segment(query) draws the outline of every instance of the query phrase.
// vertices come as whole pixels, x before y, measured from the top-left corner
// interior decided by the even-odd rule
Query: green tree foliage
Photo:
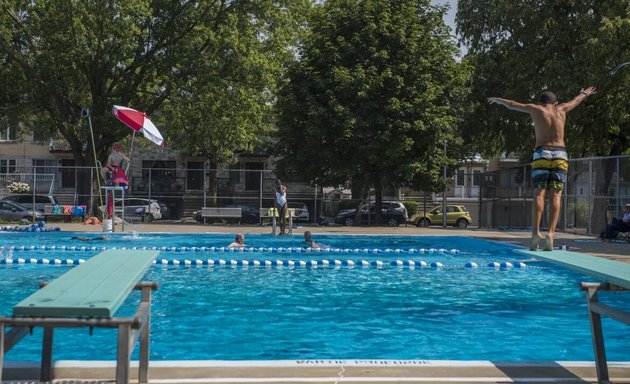
[[[167,139],[171,137],[191,155],[218,153],[212,160],[220,161],[230,157],[231,151],[248,148],[262,136],[258,130],[267,123],[264,119],[283,61],[290,57],[292,40],[300,25],[298,17],[308,1],[275,0],[185,1],[151,0],[3,0],[0,4],[0,84],[2,113],[25,122],[30,120],[31,129],[38,129],[49,136],[60,134],[69,142],[78,165],[93,165],[92,145],[85,154],[82,145],[88,138],[87,122],[80,117],[83,107],[91,109],[97,155],[101,161],[105,159],[112,143],[130,135],[131,131],[112,116],[111,109],[114,104],[129,106],[152,114],[164,107],[164,113],[151,116]]]
[[[198,26],[195,39],[187,42],[190,46],[182,49],[186,52],[193,52],[193,57],[186,57],[189,67],[193,68],[185,86],[177,87],[163,106],[164,117],[177,124],[177,129],[170,131],[170,137],[174,145],[185,156],[201,157],[209,160],[211,172],[210,185],[211,205],[216,205],[216,169],[219,164],[234,161],[236,153],[252,149],[266,142],[273,127],[272,115],[278,81],[283,77],[287,64],[293,60],[297,39],[304,27],[304,20],[310,8],[308,0],[264,1],[259,0],[235,5],[232,14],[211,24]],[[194,47],[204,43],[205,49],[199,50]]]
[[[459,0],[457,17],[458,32],[469,49],[469,59],[476,65],[472,80],[471,111],[465,116],[464,138],[483,154],[490,157],[502,151],[519,154],[524,160],[534,146],[533,132],[528,116],[488,105],[485,98],[492,96],[511,98],[516,100],[534,102],[541,91],[547,89],[554,91],[562,102],[573,98],[581,88],[591,85],[597,87],[599,92],[570,114],[567,124],[566,141],[569,152],[574,157],[615,155],[623,153],[630,145],[630,67],[621,70],[613,77],[608,72],[619,63],[630,60],[630,2],[614,0],[563,1],[547,0],[539,1]]]
[[[297,169],[305,179],[321,185],[340,185],[347,181],[376,188],[378,210],[382,188],[404,185],[427,190],[441,189],[443,165],[457,162],[445,159],[442,142],[447,141],[453,145],[453,152],[462,155],[461,151],[455,150],[458,116],[455,102],[462,96],[466,71],[454,59],[456,49],[442,18],[445,9],[431,6],[428,0],[329,0],[317,8],[310,22],[310,34],[300,48],[298,59],[289,71],[288,82],[282,90],[277,104],[279,109],[277,153],[282,157],[278,167],[287,170]]]
[[[534,133],[528,116],[487,104],[486,97],[497,96],[534,103],[541,90],[553,90],[562,102],[573,98],[583,86],[596,86],[598,92],[569,114],[566,126],[565,140],[570,156],[576,157],[620,155],[627,150],[630,144],[630,67],[622,68],[612,76],[609,71],[620,63],[630,61],[630,2],[615,0],[543,0],[539,1],[473,0],[459,0],[457,16],[458,29],[463,41],[469,48],[469,59],[475,64],[470,102],[471,110],[465,117],[462,136],[488,158],[502,151],[518,154],[523,161],[529,156],[534,145]],[[595,172],[595,196],[606,196],[612,175],[616,168],[612,159],[606,159],[602,172]],[[605,223],[604,216],[597,213],[606,211],[607,199],[600,198],[595,201],[591,222],[596,226],[588,229],[597,234]]]

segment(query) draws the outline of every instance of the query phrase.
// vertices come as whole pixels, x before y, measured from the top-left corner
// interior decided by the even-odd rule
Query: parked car
[[[408,215],[407,210],[402,203],[394,201],[383,201],[381,219],[390,226],[397,226],[406,223],[408,219]],[[356,221],[356,209],[339,211],[335,217],[335,223],[350,226],[354,225]],[[361,213],[361,219],[363,224],[374,223],[376,218],[375,215],[375,207],[373,204],[369,206],[363,205]]]
[[[124,198],[124,214],[125,218],[132,218],[136,217],[145,222],[151,222],[154,220],[159,220],[163,218],[162,211],[162,206],[164,206],[167,210],[166,205],[162,204],[155,200],[151,199],[151,200],[143,198]],[[117,210],[123,208],[123,203],[122,199],[116,199],[114,205]],[[99,208],[104,214],[105,210],[105,206],[100,206]]]
[[[5,200],[0,200],[0,218],[5,220],[14,221],[18,221],[22,219],[25,219],[29,221],[34,222],[44,218],[42,213],[29,209],[17,203],[11,201]]]
[[[294,210],[294,217],[293,215],[294,220],[296,220],[308,222],[310,218],[310,213],[306,204],[299,202],[293,202],[289,201],[288,204],[288,208]]]
[[[51,206],[59,204],[59,202],[57,198],[53,196],[41,194],[13,194],[2,197],[1,200],[14,202],[19,204],[29,209],[34,209],[39,212],[43,213],[45,209],[43,208],[46,206]]]
[[[447,225],[454,226],[460,228],[465,228],[472,223],[472,219],[468,210],[464,205],[447,205],[447,216],[446,221]],[[427,227],[430,225],[442,225],[442,206],[436,206],[427,213],[419,212],[412,216],[409,221],[413,224],[419,227]]]
[[[230,204],[223,206],[226,208],[241,208],[241,219],[229,219],[229,221],[238,222],[245,224],[258,224],[260,215],[259,214],[259,208],[256,206],[244,204]],[[202,216],[202,211],[193,211],[193,217],[196,222],[203,223],[204,219]],[[206,218],[206,222],[217,219]]]

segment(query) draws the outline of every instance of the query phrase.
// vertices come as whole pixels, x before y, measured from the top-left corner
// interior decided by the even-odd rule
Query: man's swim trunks
[[[564,147],[546,146],[536,147],[533,153],[533,159],[531,164],[532,168],[532,183],[534,188],[562,190],[567,177],[567,173],[569,165],[567,152]]]

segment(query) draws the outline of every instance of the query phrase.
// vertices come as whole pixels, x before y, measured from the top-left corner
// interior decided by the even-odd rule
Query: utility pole
[[[444,186],[442,202],[442,227],[445,228],[447,227],[447,197],[446,199],[447,187],[446,183],[447,171],[446,159],[447,153],[447,143],[448,142],[444,141],[444,157],[445,157],[444,161],[443,172]]]

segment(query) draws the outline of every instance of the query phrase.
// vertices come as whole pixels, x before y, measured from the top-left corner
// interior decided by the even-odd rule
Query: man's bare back
[[[537,105],[530,113],[535,129],[535,134],[536,140],[535,147],[548,146],[565,147],[564,138],[564,128],[566,120],[566,112],[559,105]]]

